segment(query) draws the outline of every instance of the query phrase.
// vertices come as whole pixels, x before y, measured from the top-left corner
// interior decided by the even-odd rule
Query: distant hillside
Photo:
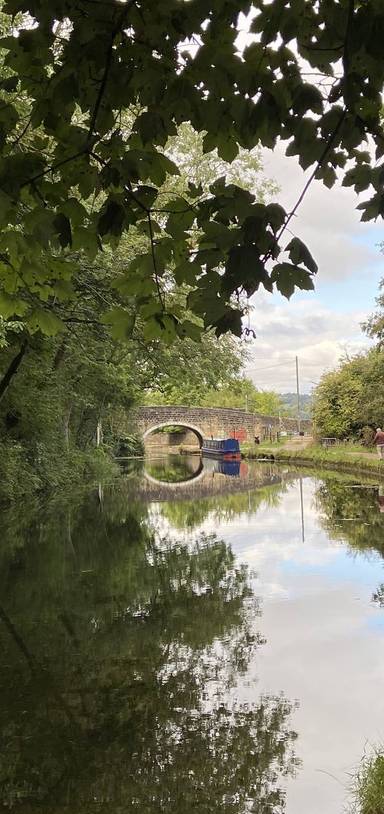
[[[297,393],[285,393],[281,395],[281,400],[284,406],[290,414],[297,416]],[[311,406],[311,396],[307,394],[302,394],[300,397],[300,412],[301,418],[310,418],[311,416],[310,412]]]

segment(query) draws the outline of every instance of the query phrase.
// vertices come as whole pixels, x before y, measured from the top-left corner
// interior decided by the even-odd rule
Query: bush
[[[27,447],[18,442],[6,441],[0,441],[0,503],[10,503],[33,495],[39,492],[50,492],[57,489],[65,489],[79,483],[90,484],[116,476],[119,471],[117,466],[108,453],[101,449],[92,448],[85,451],[81,451],[74,449],[59,455],[54,451],[41,445],[33,457]]]
[[[40,478],[33,469],[29,461],[25,450],[21,444],[16,442],[4,442],[0,441],[0,503],[10,502],[19,499],[20,497],[34,494],[42,486],[42,482]]]
[[[120,437],[117,450],[116,455],[124,457],[125,456],[142,456],[144,453],[144,444],[141,438],[134,435],[126,435],[121,437]]]
[[[361,443],[365,446],[369,447],[373,445],[373,440],[375,436],[375,431],[370,426],[366,426],[362,428],[360,435]]]

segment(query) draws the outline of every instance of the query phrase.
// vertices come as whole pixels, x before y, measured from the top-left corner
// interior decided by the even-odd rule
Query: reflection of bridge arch
[[[153,486],[165,487],[171,491],[176,491],[184,489],[188,489],[191,487],[191,483],[196,484],[201,480],[202,480],[205,475],[203,461],[199,457],[199,465],[196,471],[184,479],[176,482],[170,482],[155,478],[144,469],[143,475],[146,481]]]
[[[181,427],[184,429],[192,431],[196,435],[199,442],[200,447],[202,446],[203,438],[203,434],[202,430],[198,427],[190,423],[186,423],[179,420],[173,422],[169,421],[157,423],[145,430],[143,437],[144,443],[146,438],[160,430],[173,426]]]
[[[233,477],[224,475],[219,472],[214,472],[205,468],[196,477],[184,482],[175,483],[160,481],[144,472],[141,482],[136,486],[135,493],[146,502],[179,502],[213,497],[217,495],[232,494],[256,490],[265,486],[275,485],[289,481],[291,476],[281,471],[277,472],[275,465],[272,463],[251,467],[245,471],[243,476]]]

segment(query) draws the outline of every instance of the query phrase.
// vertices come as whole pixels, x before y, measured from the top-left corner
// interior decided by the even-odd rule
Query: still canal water
[[[373,482],[339,474],[301,472],[268,464],[200,462],[199,457],[148,460],[144,471],[126,471],[118,482],[86,494],[2,512],[0,520],[0,763],[1,805],[23,814],[88,814],[92,812],[166,814],[247,814],[342,814],[348,801],[350,777],[365,750],[384,741],[384,527],[383,500]]]

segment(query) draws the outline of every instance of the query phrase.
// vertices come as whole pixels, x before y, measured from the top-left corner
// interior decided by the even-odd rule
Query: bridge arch
[[[198,439],[200,447],[202,446],[204,435],[201,429],[189,422],[180,420],[179,419],[174,421],[170,420],[164,422],[157,423],[152,426],[148,427],[143,433],[143,439],[144,443],[147,438],[151,435],[159,430],[167,428],[171,426],[176,426],[194,432]]]

